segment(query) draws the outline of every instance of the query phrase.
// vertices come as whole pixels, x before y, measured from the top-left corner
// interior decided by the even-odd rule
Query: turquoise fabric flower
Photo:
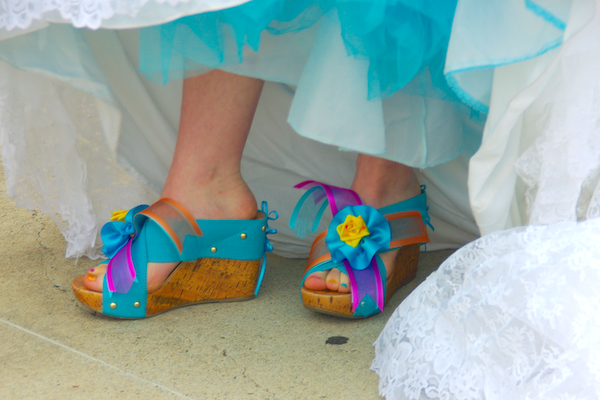
[[[135,232],[133,221],[134,216],[148,207],[147,205],[140,205],[130,210],[126,215],[124,221],[119,220],[106,223],[101,230],[101,237],[104,245],[102,250],[106,257],[110,259],[123,247]]]
[[[326,242],[329,248],[333,263],[340,263],[347,259],[352,269],[362,270],[368,267],[372,259],[377,252],[389,248],[391,237],[391,229],[388,221],[378,210],[369,206],[362,205],[358,206],[348,206],[339,211],[334,217],[330,225],[326,238]]]

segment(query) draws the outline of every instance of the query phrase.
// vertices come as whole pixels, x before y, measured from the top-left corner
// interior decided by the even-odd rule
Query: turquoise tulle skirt
[[[297,133],[320,142],[393,160],[413,167],[424,168],[441,164],[456,157],[465,148],[465,137],[481,129],[483,117],[462,103],[445,81],[444,66],[457,0],[364,0],[354,1],[332,0],[253,0],[235,7],[188,16],[170,22],[142,29],[140,33],[140,71],[153,83],[162,84],[192,76],[214,68],[290,85],[295,94],[287,121]]]
[[[253,0],[237,7],[185,17],[166,24],[143,29],[140,38],[140,70],[152,81],[165,84],[168,80],[184,78],[189,71],[202,70],[208,68],[221,68],[245,62],[245,46],[256,52],[266,51],[261,46],[261,37],[268,35],[274,36],[294,34],[314,26],[328,13],[337,11],[345,50],[349,56],[369,61],[366,79],[368,83],[368,98],[389,97],[397,90],[404,87],[422,71],[428,68],[435,87],[441,90],[441,96],[454,97],[443,78],[443,69],[457,0],[360,0],[356,1],[338,0]],[[300,40],[287,41],[278,49],[265,49],[271,56],[276,51],[280,59],[291,53],[308,53],[314,45],[315,36],[306,35]],[[262,74],[261,78],[269,78],[267,74]]]

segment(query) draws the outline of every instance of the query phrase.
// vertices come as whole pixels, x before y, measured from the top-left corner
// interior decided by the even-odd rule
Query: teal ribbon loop
[[[279,217],[278,213],[275,211],[268,212],[268,203],[264,200],[261,205],[261,210],[267,217],[265,235],[273,234],[277,234],[277,229],[271,229],[269,226],[268,221],[276,221]],[[270,242],[266,237],[265,244],[265,252],[273,252],[273,247]]]
[[[104,245],[102,250],[106,257],[112,259],[117,252],[124,246],[135,232],[133,221],[134,215],[149,207],[147,205],[140,205],[135,207],[128,212],[125,217],[125,221],[114,221],[106,223],[101,230],[101,237]]]
[[[330,225],[326,238],[326,242],[330,251],[332,260],[335,264],[347,260],[352,268],[358,270],[364,270],[370,265],[373,258],[378,251],[388,249],[390,244],[391,236],[391,229],[388,221],[379,211],[372,207],[364,205],[357,206],[348,206],[339,211],[334,217]],[[361,216],[365,223],[370,234],[362,238],[358,246],[352,247],[341,240],[336,227],[345,222],[347,215],[352,215],[356,217]]]
[[[424,201],[424,210],[418,210],[421,211],[422,217],[424,224],[430,227],[433,232],[435,230],[433,226],[430,221],[431,221],[431,219],[427,211],[429,210],[429,206],[426,205],[427,200],[426,199],[425,191],[426,189],[426,185],[422,185],[420,186],[421,192],[424,196],[425,194]]]

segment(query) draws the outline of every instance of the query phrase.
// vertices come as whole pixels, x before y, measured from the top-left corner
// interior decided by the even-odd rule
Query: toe
[[[98,292],[102,292],[103,282],[106,271],[106,265],[100,265],[88,270],[88,271],[84,278],[84,286],[89,290]]]
[[[326,278],[326,283],[327,289],[334,291],[337,291],[339,286],[340,280],[340,271],[336,268],[330,270]]]
[[[332,269],[333,270],[316,272],[309,275],[306,279],[304,283],[305,288],[311,290],[324,290],[337,291],[341,293],[349,293],[350,291],[349,279],[347,275],[336,268]]]
[[[340,273],[340,282],[338,290],[338,292],[343,293],[348,293],[351,291],[350,288],[349,278],[347,274],[343,273]]]
[[[160,288],[164,282],[176,267],[179,263],[176,262],[172,263],[149,263],[147,270],[147,289],[148,293],[152,293]],[[99,292],[103,292],[103,283],[107,268],[107,264],[101,264],[89,270],[84,277],[84,286],[89,290]]]
[[[327,271],[320,271],[310,274],[305,280],[304,285],[307,289],[314,290],[326,290],[327,288],[326,283]]]

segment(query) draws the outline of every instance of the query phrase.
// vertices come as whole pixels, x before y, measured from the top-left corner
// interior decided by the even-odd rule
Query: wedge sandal
[[[266,201],[254,220],[195,220],[190,212],[177,202],[170,199],[161,199],[151,207],[139,206],[129,211],[121,221],[110,222],[103,227],[102,236],[105,246],[103,250],[109,259],[102,293],[88,290],[83,284],[85,276],[77,277],[72,283],[72,288],[78,300],[90,308],[105,315],[117,318],[137,319],[151,316],[180,307],[202,303],[238,301],[253,299],[258,294],[266,267],[266,253],[273,250],[266,236],[277,231],[269,229],[268,222],[277,218],[277,212],[268,213]],[[180,262],[158,290],[148,294],[146,279],[148,262]]]
[[[353,191],[313,181],[305,181],[294,187],[307,190],[295,208],[290,221],[290,226],[301,238],[317,230],[322,215],[328,206],[332,210],[333,218],[328,230],[320,234],[313,242],[301,287],[301,295],[304,306],[312,311],[348,318],[364,318],[380,313],[395,292],[415,277],[417,270],[420,245],[429,241],[425,224],[430,226],[425,188],[421,186],[421,194],[413,198],[379,209],[364,205],[358,195]],[[304,282],[309,274],[336,268],[348,275],[350,283],[350,293],[325,290],[310,290],[304,287]],[[380,257],[382,253],[398,249],[393,273],[387,277],[385,267]]]

